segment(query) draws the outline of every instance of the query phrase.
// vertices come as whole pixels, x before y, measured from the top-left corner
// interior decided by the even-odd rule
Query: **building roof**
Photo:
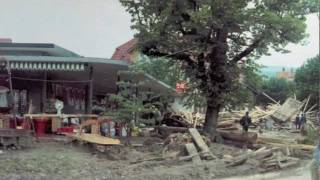
[[[116,48],[115,52],[114,53],[111,58],[111,59],[116,60],[124,60],[129,62],[134,61],[131,58],[130,54],[135,48],[138,41],[136,38],[134,38]]]
[[[14,61],[25,62],[60,62],[77,63],[81,62],[86,63],[107,63],[119,65],[123,65],[127,66],[128,64],[120,61],[103,58],[83,57],[65,57],[45,56],[4,56],[0,55],[0,60]]]
[[[35,53],[48,56],[67,57],[81,57],[81,56],[73,52],[56,45],[51,43],[11,43],[7,42],[9,43],[0,43],[0,55],[28,55],[31,53]]]
[[[124,70],[124,71],[128,69],[128,63],[124,61],[114,60],[102,58],[82,57],[64,57],[42,56],[0,56],[0,64],[5,62],[9,62],[11,67],[14,72],[19,71],[24,72],[33,73],[44,71],[48,71],[58,79],[71,80],[82,81],[88,79],[88,68],[89,66],[93,68],[93,76],[94,94],[104,94],[108,92],[116,92],[117,73]],[[146,80],[144,88],[150,88],[157,92],[173,92],[174,90],[169,86],[162,82],[157,80],[153,77],[147,74],[142,73],[136,78],[141,78]]]

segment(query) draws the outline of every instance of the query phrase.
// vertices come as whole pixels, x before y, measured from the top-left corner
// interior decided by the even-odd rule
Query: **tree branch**
[[[263,38],[261,37],[257,39],[250,45],[244,50],[233,58],[231,61],[235,63],[239,61],[244,57],[248,55],[256,49],[254,48],[257,48],[262,40]]]

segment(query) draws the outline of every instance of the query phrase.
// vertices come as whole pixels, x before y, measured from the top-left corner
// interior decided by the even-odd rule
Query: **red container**
[[[37,138],[38,137],[44,136],[45,134],[46,126],[48,122],[48,120],[46,119],[36,119],[34,120],[35,126],[35,130]]]
[[[59,128],[57,130],[57,134],[64,134],[73,133],[74,129],[74,127],[70,126],[69,127],[65,127]]]

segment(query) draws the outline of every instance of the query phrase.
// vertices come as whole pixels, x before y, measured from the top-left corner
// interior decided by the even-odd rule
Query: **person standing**
[[[295,123],[296,130],[299,130],[300,128],[300,115],[299,114],[296,116]]]
[[[253,122],[251,122],[251,117],[249,116],[249,112],[247,111],[245,115],[245,116],[242,117],[240,121],[240,125],[242,126],[243,130],[243,131],[248,132],[249,125]]]

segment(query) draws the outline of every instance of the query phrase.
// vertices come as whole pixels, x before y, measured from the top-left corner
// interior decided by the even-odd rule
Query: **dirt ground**
[[[311,180],[310,163],[310,161],[303,161],[301,167],[299,167],[283,171],[273,172],[272,173],[258,174],[246,176],[241,176],[224,178],[218,179],[221,180],[266,180],[270,179],[279,180]]]
[[[172,159],[160,160],[155,160],[139,162],[139,160],[159,157],[163,156],[163,145],[157,142],[163,141],[155,138],[143,139],[144,146],[140,147],[125,146],[111,147],[98,151],[98,148],[88,145],[76,143],[68,143],[53,141],[43,141],[36,143],[33,148],[17,150],[8,150],[0,154],[0,179],[19,180],[48,180],[75,179],[82,180],[82,179],[91,180],[168,180],[172,179],[177,180],[191,180],[196,179],[203,180],[245,175],[256,174],[260,172],[254,161],[247,161],[245,164],[231,168],[227,168],[224,162],[220,159],[207,161],[203,161],[199,164],[195,164],[191,162],[179,161],[175,160],[176,151],[167,151],[166,156],[171,155]],[[210,148],[213,154],[217,157],[221,157],[224,155],[236,156],[244,152],[245,150],[223,145],[212,144]]]

